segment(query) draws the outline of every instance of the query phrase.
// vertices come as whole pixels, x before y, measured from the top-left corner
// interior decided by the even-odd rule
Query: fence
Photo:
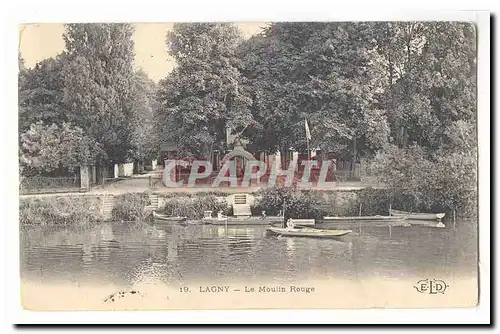
[[[356,164],[353,170],[337,170],[339,169],[330,170],[323,181],[330,182],[345,183],[360,182],[362,175],[360,165]],[[163,181],[163,170],[158,170],[158,172],[149,177],[149,187],[154,188],[161,188],[166,187]],[[181,187],[186,187],[189,181],[190,172],[182,172],[174,173],[172,170],[171,179],[172,182],[179,182],[183,184]],[[219,171],[213,171],[210,176],[200,179],[196,179],[195,184],[197,186],[201,186],[210,187],[218,175]],[[262,187],[270,182],[271,172],[272,171],[268,170],[259,178],[259,182],[254,179],[250,179],[250,186],[256,186],[258,182]],[[320,169],[311,170],[309,181],[315,184],[319,181],[320,175]],[[304,170],[296,172],[293,178],[294,179],[293,183],[295,184],[302,180]],[[278,184],[284,184],[285,176],[280,176],[276,182]],[[219,187],[226,187],[230,185],[230,182],[225,181],[220,183]],[[239,176],[237,179],[240,185],[243,177]]]
[[[362,170],[361,164],[357,163],[354,163],[350,161],[345,161],[339,160],[335,162],[335,169],[334,171],[335,179],[337,182],[356,181],[360,181],[362,174],[361,170]]]
[[[37,193],[56,192],[80,191],[80,177],[50,177],[36,176],[34,177],[21,177],[20,182],[20,193],[23,194]]]
[[[359,181],[360,179],[360,175],[359,170],[336,170],[333,172],[334,176],[334,181],[339,182],[355,181]]]

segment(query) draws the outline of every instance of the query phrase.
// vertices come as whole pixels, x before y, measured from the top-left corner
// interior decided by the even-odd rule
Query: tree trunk
[[[353,139],[353,162],[354,164],[357,160],[357,139],[355,136]]]
[[[391,88],[393,84],[393,76],[394,76],[393,72],[394,72],[392,60],[390,54],[388,55],[389,71],[389,87]]]

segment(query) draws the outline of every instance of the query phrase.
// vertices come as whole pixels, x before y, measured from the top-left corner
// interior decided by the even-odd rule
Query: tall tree
[[[386,184],[398,189],[404,195],[412,194],[416,199],[413,203],[414,207],[424,210],[453,210],[460,209],[462,214],[466,213],[473,214],[476,209],[477,191],[476,77],[476,41],[475,28],[472,24],[463,22],[408,22],[397,24],[391,31],[391,38],[383,38],[384,24],[378,25],[378,55],[382,55],[383,64],[387,64],[387,76],[391,77],[391,68],[396,69],[396,76],[384,87],[382,102],[390,112],[390,122],[393,135],[399,147],[389,146],[377,154],[372,170]],[[419,166],[417,170],[409,165]]]
[[[135,73],[132,91],[133,98],[132,107],[133,118],[131,123],[133,128],[132,137],[132,147],[131,156],[136,160],[142,163],[156,155],[158,151],[158,145],[157,141],[158,135],[155,131],[154,121],[156,84],[148,76],[143,70],[139,70]]]
[[[158,98],[159,105],[158,120],[161,132],[165,139],[176,143],[183,152],[208,156],[214,148],[223,149],[226,135],[226,127],[233,131],[239,131],[253,121],[248,108],[250,100],[241,86],[241,78],[238,68],[238,60],[235,56],[235,50],[241,39],[240,31],[234,25],[226,23],[183,23],[174,25],[173,30],[167,37],[167,44],[169,53],[176,62],[176,68],[160,83]]]
[[[68,120],[65,106],[63,104],[63,92],[64,84],[62,72],[65,61],[64,54],[56,57],[47,59],[37,63],[33,69],[29,69],[22,67],[19,74],[19,132],[23,132],[29,129],[32,124],[42,121],[48,124],[55,123],[59,124]]]
[[[366,23],[276,23],[267,28],[261,35],[253,38],[242,46],[242,55],[244,62],[242,70],[254,92],[253,112],[255,118],[261,120],[256,130],[250,128],[247,133],[254,134],[253,139],[264,138],[269,148],[284,150],[292,148],[301,150],[305,148],[304,119],[307,118],[312,128],[313,146],[340,153],[350,154],[353,141],[357,138],[357,146],[361,151],[372,152],[381,147],[387,141],[388,129],[384,111],[376,108],[375,94],[378,88],[380,79],[377,72],[371,70],[372,52],[374,45],[371,26]]]
[[[415,142],[433,150],[437,149],[446,138],[442,136],[445,128],[455,121],[464,120],[475,122],[475,96],[476,92],[475,79],[475,33],[474,26],[468,23],[450,22],[407,22],[395,24],[384,23],[377,26],[378,52],[387,71],[388,83],[385,87],[382,100],[390,118],[392,134],[398,144],[409,145]]]
[[[82,128],[94,139],[101,144],[106,154],[106,162],[120,163],[128,159],[131,146],[131,140],[132,98],[131,91],[134,74],[132,64],[134,54],[132,37],[133,29],[130,24],[68,24],[63,37],[67,48],[68,63],[64,70],[64,94],[63,101],[70,110],[69,121]]]

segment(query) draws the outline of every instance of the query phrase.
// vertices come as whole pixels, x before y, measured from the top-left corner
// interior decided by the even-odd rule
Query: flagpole
[[[306,138],[307,140],[307,154],[308,160],[312,160],[311,159],[310,153],[311,155],[309,141],[308,137]]]
[[[310,142],[309,144],[310,136],[310,132],[309,127],[307,122],[307,118],[304,118],[304,122],[306,134],[307,152],[307,157],[310,162],[311,157],[310,148]]]

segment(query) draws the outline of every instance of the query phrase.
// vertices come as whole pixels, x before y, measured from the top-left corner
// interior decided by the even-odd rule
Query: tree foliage
[[[143,160],[152,156],[157,147],[154,141],[153,126],[154,84],[144,72],[134,73],[132,65],[133,57],[132,26],[128,24],[67,24],[64,36],[66,51],[56,57],[43,60],[31,69],[25,68],[20,57],[19,88],[19,132],[25,140],[22,144],[32,147],[47,145],[47,154],[61,155],[61,148],[49,146],[59,144],[60,129],[78,129],[83,134],[69,133],[70,138],[73,134],[80,140],[81,147],[74,147],[75,152],[86,152],[89,142],[94,143],[94,154],[89,155],[85,154],[68,155],[68,162],[56,160],[52,161],[38,151],[25,151],[26,162],[31,171],[46,172],[61,164],[71,166],[77,161],[92,164],[121,163],[131,159]]]
[[[51,58],[44,60],[39,63],[32,69],[21,68],[19,75],[19,131],[23,132],[29,129],[32,124],[41,121],[51,124],[51,123],[67,121],[67,114],[66,109],[62,102],[64,84],[62,74],[62,70],[65,60],[64,55],[60,55],[55,58]]]
[[[411,205],[429,210],[434,206],[440,209],[450,210],[460,208],[463,213],[474,213],[477,190],[476,77],[476,49],[475,27],[469,23],[451,22],[438,22],[420,23],[410,22],[393,25],[381,24],[377,26],[379,36],[386,32],[385,39],[381,38],[377,52],[379,57],[378,68],[386,73],[386,85],[380,99],[383,108],[388,109],[392,137],[396,146],[389,146],[379,153],[373,163],[372,170],[385,184],[414,199]]]
[[[68,123],[64,123],[60,126],[55,124],[47,125],[40,121],[31,125],[29,130],[21,134],[21,144],[20,161],[24,174],[38,174],[42,172],[51,172],[62,167],[73,169],[92,162],[97,158],[99,154],[104,154],[99,145],[92,139],[87,136],[81,128],[75,127]]]
[[[64,68],[64,93],[63,102],[71,110],[69,121],[84,129],[88,135],[101,144],[106,154],[105,161],[119,163],[127,160],[131,147],[132,94],[133,72],[132,63],[134,54],[132,37],[133,29],[130,24],[68,24],[64,35],[67,51],[68,62]]]
[[[441,135],[455,122],[461,120],[475,124],[476,110],[476,66],[475,27],[469,23],[451,22],[430,22],[426,23],[410,22],[393,24],[387,33],[389,37],[382,39],[377,50],[379,57],[379,69],[385,70],[386,83],[383,96],[381,97],[382,107],[386,109],[391,120],[391,132],[396,144],[401,146],[410,145],[415,142],[422,146],[436,150],[447,140]],[[379,34],[387,29],[388,23],[377,25]]]
[[[261,214],[261,211],[266,211],[266,215],[277,215],[281,212],[285,217],[285,219],[291,218],[300,219],[308,219],[312,218],[317,219],[322,219],[328,213],[323,209],[327,203],[327,201],[319,191],[299,190],[288,187],[277,187],[275,188],[264,189],[259,193],[260,198],[252,207],[253,214],[257,215]]]
[[[223,144],[226,134],[226,127],[232,130],[238,130],[253,122],[248,108],[250,101],[241,85],[241,76],[238,70],[238,60],[235,56],[236,48],[241,39],[240,32],[234,25],[225,23],[183,23],[174,25],[173,31],[168,34],[167,41],[169,53],[176,61],[177,66],[160,84],[158,98],[159,108],[157,120],[160,131],[166,139],[174,142],[186,153],[209,155],[211,148],[223,148]]]
[[[371,68],[371,56],[374,45],[370,23],[277,23],[271,25],[260,35],[254,37],[241,46],[241,55],[244,60],[242,70],[253,93],[253,113],[258,125],[247,132],[253,141],[260,141],[270,150],[305,149],[306,139],[304,133],[304,118],[308,120],[311,130],[313,146],[338,153],[350,153],[349,148],[355,137],[358,141],[358,146],[361,150],[374,151],[387,142],[388,128],[385,111],[377,108],[375,94],[378,88],[378,73]]]
[[[154,117],[156,106],[155,99],[156,85],[147,75],[142,69],[135,72],[132,90],[132,96],[134,97],[132,103],[132,115],[131,126],[132,130],[131,145],[131,156],[138,161],[144,162],[148,159],[152,159],[157,153],[159,148],[157,140],[160,134],[156,133],[156,128],[154,122]]]
[[[391,144],[377,154],[370,167],[372,173],[380,178],[383,184],[391,190],[393,202],[398,203],[406,210],[415,211],[431,211],[443,210],[448,212],[459,209],[462,214],[466,215],[475,213],[477,200],[477,157],[475,148],[471,151],[466,150],[448,151],[442,150],[435,152],[431,155],[419,146],[415,145],[409,147],[401,148]]]

